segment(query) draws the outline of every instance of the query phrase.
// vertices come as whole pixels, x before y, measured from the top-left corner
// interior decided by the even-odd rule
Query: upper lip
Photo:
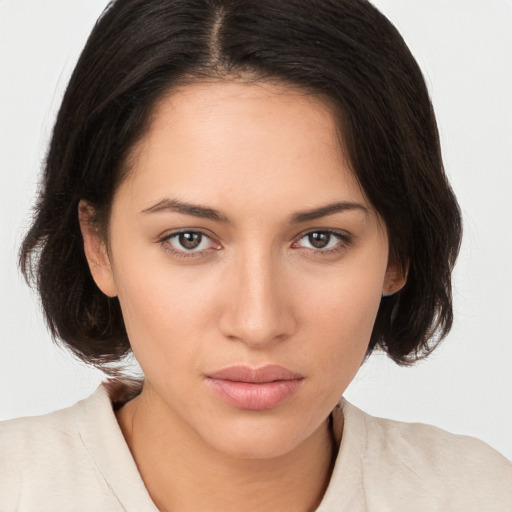
[[[244,365],[235,365],[208,374],[207,377],[212,379],[225,380],[250,383],[264,383],[276,381],[303,379],[303,376],[284,367],[277,365],[268,365],[258,368],[254,368]]]

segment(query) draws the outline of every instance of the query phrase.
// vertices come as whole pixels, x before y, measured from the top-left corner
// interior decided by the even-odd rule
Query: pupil
[[[181,233],[179,236],[179,242],[184,248],[189,249],[193,249],[197,248],[200,244],[202,239],[202,234],[198,233]]]
[[[315,232],[308,235],[309,241],[313,247],[320,249],[326,247],[328,244],[330,240],[330,234],[325,232]]]

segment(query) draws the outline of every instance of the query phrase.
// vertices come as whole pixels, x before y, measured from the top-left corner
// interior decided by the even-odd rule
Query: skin
[[[130,342],[146,378],[142,394],[118,411],[118,420],[151,497],[160,510],[200,511],[259,510],[314,510],[320,501],[330,478],[332,441],[326,420],[362,363],[383,292],[395,292],[405,283],[397,265],[389,264],[387,231],[358,184],[339,145],[335,120],[326,104],[302,92],[262,83],[211,82],[187,86],[172,92],[157,104],[150,128],[132,154],[130,173],[114,195],[107,243],[89,223],[90,208],[81,202],[80,217],[87,258],[95,281],[105,294],[119,298]],[[303,376],[298,392],[275,407],[260,411],[245,410],[226,403],[210,387],[205,375],[238,363],[255,368],[275,363]],[[193,251],[182,246],[176,231],[203,232],[200,245]],[[217,219],[197,215],[197,210],[175,211],[175,200],[218,211]],[[336,212],[316,212],[315,218],[296,214],[343,202],[353,206]],[[320,236],[326,247],[313,247],[313,233]]]

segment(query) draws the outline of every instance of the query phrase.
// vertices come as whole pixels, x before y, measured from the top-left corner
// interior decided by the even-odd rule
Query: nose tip
[[[233,318],[227,331],[228,335],[231,339],[238,339],[251,346],[256,346],[265,345],[271,342],[284,339],[286,336],[287,329],[280,317],[280,313],[276,310],[271,309],[268,304],[264,305],[257,303],[253,300],[250,304],[240,301],[237,306],[237,310]]]
[[[240,265],[239,271],[230,275],[233,283],[227,305],[221,317],[220,328],[224,335],[231,339],[241,341],[249,346],[260,347],[286,339],[294,330],[295,323],[291,304],[287,293],[287,289],[276,267],[260,260],[254,264]]]

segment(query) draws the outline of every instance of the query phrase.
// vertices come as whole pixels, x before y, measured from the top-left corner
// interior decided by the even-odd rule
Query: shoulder
[[[512,510],[512,464],[499,453],[482,441],[471,437],[453,434],[433,426],[417,423],[407,423],[374,417],[365,413],[345,401],[342,406],[348,429],[355,427],[359,432],[346,433],[357,441],[363,458],[366,485],[378,493],[393,494],[403,500],[423,499],[432,510],[496,511]]]
[[[99,414],[101,409],[110,407],[105,391],[100,387],[95,393],[86,399],[79,402],[71,407],[40,416],[18,418],[0,422],[0,455],[2,463],[10,453],[14,452],[18,453],[18,458],[22,458],[26,451],[29,451],[31,460],[35,460],[39,454],[46,453],[59,445],[65,445],[70,449],[74,444],[76,449],[80,449],[83,445],[81,438],[81,432],[83,428],[83,418],[89,414]]]
[[[108,414],[113,415],[108,397],[104,389],[100,387],[93,395],[69,408],[41,416],[21,418],[0,422],[0,510],[29,510],[35,506],[44,508],[43,502],[47,500],[60,506],[71,506],[62,490],[65,488],[72,489],[76,499],[90,499],[92,495],[101,497],[97,503],[109,503],[110,488],[102,477],[84,439],[92,421],[96,422],[96,430],[107,427],[102,420]]]
[[[31,463],[44,462],[48,453],[57,453],[61,454],[69,452],[54,451],[65,444],[68,449],[72,447],[76,450],[81,450],[80,433],[80,421],[82,401],[71,407],[40,416],[18,418],[0,422],[0,469],[4,469],[4,464],[8,461],[11,469],[14,462],[17,461],[16,465],[22,465],[25,461]]]

